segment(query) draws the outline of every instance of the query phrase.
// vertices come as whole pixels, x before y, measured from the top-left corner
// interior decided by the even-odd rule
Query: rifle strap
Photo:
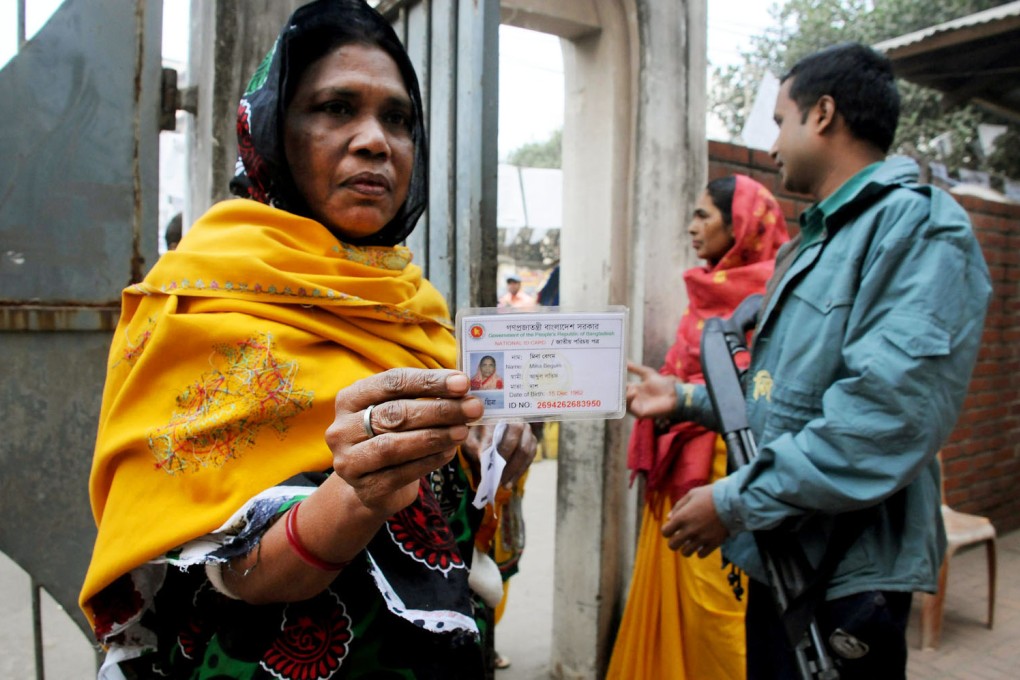
[[[766,311],[771,300],[789,268],[793,263],[799,251],[802,236],[799,231],[790,241],[781,246],[776,258],[773,274],[766,283],[766,288],[761,305],[758,319],[759,324]]]

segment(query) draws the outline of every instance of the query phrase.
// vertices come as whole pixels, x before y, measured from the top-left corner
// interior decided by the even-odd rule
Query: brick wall
[[[957,200],[969,213],[990,270],[994,290],[987,317],[983,344],[959,421],[943,451],[946,502],[957,510],[989,516],[1000,533],[1020,528],[1020,205],[995,202],[971,196],[958,196]],[[749,175],[771,190],[779,201],[792,231],[796,231],[797,217],[811,202],[809,198],[784,191],[779,184],[779,176],[769,156],[763,152],[720,142],[709,142],[709,180],[739,172]]]

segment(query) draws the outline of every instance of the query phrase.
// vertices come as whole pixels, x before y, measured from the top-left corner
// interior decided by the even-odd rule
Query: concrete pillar
[[[616,0],[596,1],[600,30],[573,41],[564,41],[565,119],[563,142],[564,198],[564,224],[561,236],[561,304],[587,307],[610,304],[628,304],[626,280],[632,179],[636,67],[633,57],[636,35],[632,12]],[[631,516],[622,464],[626,433],[624,420],[610,421],[575,421],[562,424],[559,457],[553,623],[552,670],[555,678],[597,678],[607,665],[633,536],[626,516]]]

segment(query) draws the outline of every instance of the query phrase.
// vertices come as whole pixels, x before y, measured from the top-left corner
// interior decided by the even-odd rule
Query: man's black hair
[[[167,224],[165,230],[165,242],[168,250],[175,248],[182,238],[183,226],[183,218],[182,213],[178,212],[171,219]]]
[[[795,101],[805,120],[811,107],[824,95],[831,96],[853,135],[857,138],[871,143],[886,153],[892,145],[899,117],[900,99],[891,64],[888,58],[867,46],[857,43],[842,43],[814,53],[800,60],[781,78],[781,83],[793,78],[789,93],[790,98]]]

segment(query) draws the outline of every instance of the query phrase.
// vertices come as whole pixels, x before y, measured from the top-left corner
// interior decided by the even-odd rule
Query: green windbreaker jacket
[[[749,421],[760,450],[754,462],[715,484],[712,495],[718,514],[731,533],[723,553],[757,580],[766,581],[750,531],[793,531],[809,560],[817,566],[833,536],[836,515],[870,507],[875,508],[863,532],[838,562],[827,589],[828,600],[867,590],[934,591],[946,540],[940,512],[940,477],[936,455],[957,420],[980,344],[991,287],[987,267],[965,211],[944,191],[918,183],[918,166],[907,158],[890,158],[875,169],[857,192],[825,218],[821,237],[797,253],[793,243],[778,255],[796,258],[774,287],[756,329],[746,391]],[[715,425],[705,387],[697,387],[679,407],[679,418]]]

